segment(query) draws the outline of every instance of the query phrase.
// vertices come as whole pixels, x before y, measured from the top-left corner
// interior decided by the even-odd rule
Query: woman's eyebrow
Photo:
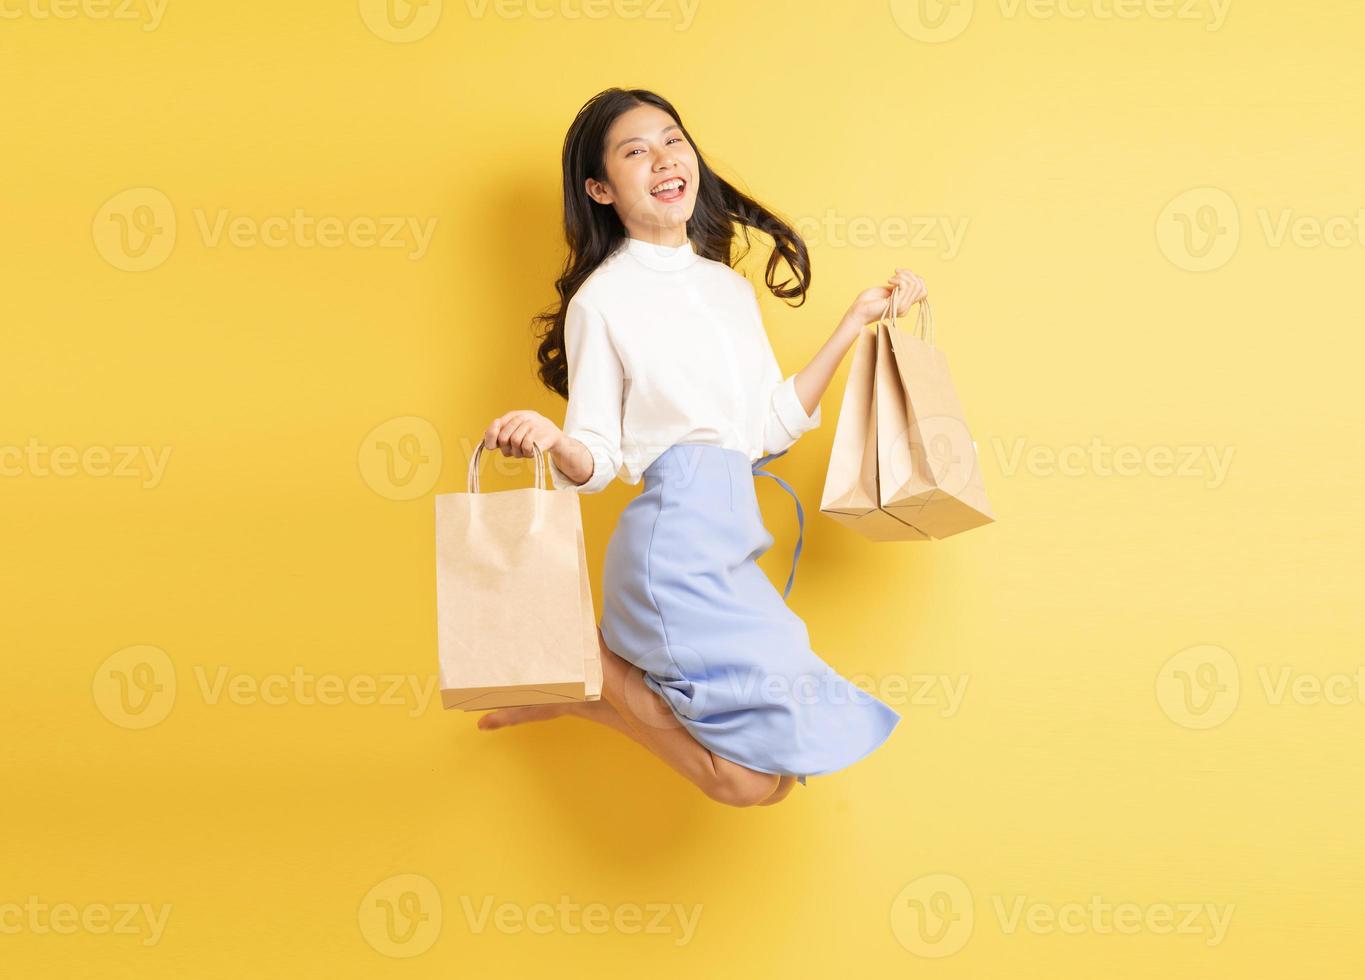
[[[617,143],[614,149],[618,150],[630,142],[639,141],[643,141],[645,137],[636,136],[623,139]],[[666,127],[660,131],[660,135],[667,133],[671,130],[681,130],[678,125],[674,124]]]

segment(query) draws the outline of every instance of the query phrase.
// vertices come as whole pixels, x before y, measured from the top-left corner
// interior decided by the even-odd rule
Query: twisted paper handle
[[[482,451],[486,448],[481,438],[471,456],[467,478],[468,493],[479,493],[479,463]],[[544,478],[544,454],[538,445],[533,442],[533,453],[535,468],[535,488],[539,490],[546,490]]]
[[[916,321],[911,333],[924,339],[932,348],[935,344],[934,321],[927,295],[918,301],[918,308]],[[886,323],[891,327],[897,327],[897,316],[899,284],[894,287],[885,309],[874,327],[879,328],[882,323]]]

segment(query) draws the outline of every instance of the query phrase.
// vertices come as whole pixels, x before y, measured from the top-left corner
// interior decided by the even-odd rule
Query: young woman
[[[650,91],[612,88],[597,95],[581,109],[567,134],[563,150],[564,212],[569,258],[557,286],[561,305],[538,319],[547,325],[539,351],[541,380],[568,401],[563,429],[536,411],[514,410],[492,420],[483,444],[508,456],[531,457],[533,444],[549,454],[553,486],[591,494],[618,478],[644,487],[623,512],[608,544],[602,582],[604,611],[598,630],[604,676],[603,697],[593,702],[497,709],[479,719],[483,730],[568,715],[601,722],[636,740],[717,801],[736,806],[777,804],[805,777],[843,769],[881,745],[901,718],[892,708],[844,679],[810,649],[807,629],[755,562],[775,541],[761,522],[754,477],[770,476],[795,497],[788,484],[760,468],[821,422],[819,402],[842,358],[867,325],[882,314],[895,290],[901,315],[926,294],[923,281],[905,268],[859,295],[806,368],[784,379],[762,322],[755,289],[730,263],[735,226],[762,231],[775,243],[765,281],[774,296],[804,300],[811,276],[807,248],[792,228],[711,171],[671,104]],[[795,281],[774,282],[779,259],[795,273]],[[802,544],[799,537],[786,589],[789,593]]]

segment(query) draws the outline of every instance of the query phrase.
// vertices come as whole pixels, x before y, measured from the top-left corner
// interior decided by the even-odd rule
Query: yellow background
[[[1361,570],[1360,231],[1338,245],[1312,245],[1311,228],[1365,207],[1359,5],[1233,2],[1217,26],[1210,7],[1079,3],[1052,17],[1044,6],[781,3],[609,4],[586,17],[579,2],[424,7],[406,29],[367,3],[169,3],[156,25],[77,5],[72,18],[46,17],[50,0],[8,0],[0,24],[0,269],[0,461],[4,796],[0,903],[170,905],[163,934],[0,932],[6,976],[409,977],[557,971],[565,975],[1039,977],[1351,977],[1362,956]],[[816,513],[847,363],[823,398],[826,420],[774,468],[800,490],[809,521],[793,602],[821,655],[847,675],[966,683],[964,697],[896,705],[906,720],[877,753],[770,808],[723,809],[620,735],[573,720],[481,734],[470,715],[402,704],[210,698],[199,677],[431,675],[435,668],[432,494],[462,488],[469,450],[493,416],[527,406],[561,421],[564,404],[534,382],[529,317],[549,303],[561,256],[559,147],[575,110],[608,85],[649,87],[673,100],[712,165],[811,233],[814,290],[798,311],[764,295],[765,322],[787,373],[806,363],[856,293],[906,265],[925,277],[999,523],[939,543],[873,545]],[[210,240],[198,219],[287,216],[437,220],[425,254],[349,241],[335,248]],[[700,909],[695,932],[575,931],[575,913],[550,913],[548,931],[469,923],[466,902],[540,916],[560,899],[615,912],[665,903]],[[1150,910],[1232,906],[1226,934],[1119,930],[1085,914],[1077,931],[1007,923],[1019,900],[1066,917],[1092,899]],[[161,478],[103,475],[96,453],[65,477],[15,455],[29,445],[170,452]],[[162,650],[157,723],[139,728],[110,690]],[[759,496],[777,543],[762,564],[780,584],[796,538],[789,498],[763,480]],[[582,498],[595,587],[614,518],[638,486]],[[108,236],[142,204],[160,232],[144,270]],[[1091,448],[1204,453],[1192,474],[1166,473],[1157,455],[1115,472]],[[966,222],[961,246],[895,240],[895,219]],[[485,488],[523,485],[529,465],[485,457]],[[872,223],[870,241],[832,239],[823,216]],[[1337,705],[1276,688],[1282,678],[1331,684]],[[384,450],[413,461],[421,472],[388,478]],[[383,908],[428,916],[384,931]],[[760,247],[741,268],[758,281],[766,252]],[[1277,238],[1286,211],[1308,231]]]

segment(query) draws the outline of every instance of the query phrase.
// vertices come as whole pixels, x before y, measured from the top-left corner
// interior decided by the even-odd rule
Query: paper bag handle
[[[468,492],[473,493],[479,493],[479,463],[481,454],[486,447],[481,438],[470,458],[467,480]],[[535,466],[535,489],[540,490],[545,490],[544,473],[544,454],[538,445],[533,442],[533,454]]]
[[[927,295],[918,301],[918,310],[915,325],[912,331],[912,335],[920,335],[931,347],[935,346],[934,320]],[[897,327],[897,316],[899,283],[893,287],[886,307],[878,321],[874,326],[879,326],[886,321],[890,327]]]

